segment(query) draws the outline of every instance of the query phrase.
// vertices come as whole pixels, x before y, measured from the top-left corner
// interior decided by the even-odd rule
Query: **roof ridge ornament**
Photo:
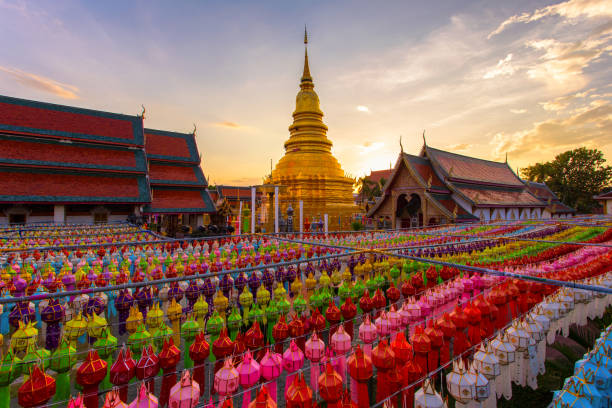
[[[146,108],[145,107],[142,103],[141,105],[142,109],[141,115],[140,115],[143,120],[145,119]]]
[[[402,141],[402,135],[400,135],[399,142],[401,150],[402,155],[404,152]]]
[[[424,145],[425,146],[427,146],[427,144],[425,136],[425,129],[424,129],[422,134]]]
[[[193,129],[192,133],[195,138],[196,135],[197,127],[195,123],[193,125]]]

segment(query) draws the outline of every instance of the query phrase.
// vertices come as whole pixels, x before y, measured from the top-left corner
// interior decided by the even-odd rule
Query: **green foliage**
[[[362,223],[358,221],[354,221],[352,222],[351,223],[351,229],[354,231],[359,231],[364,229],[364,227]]]
[[[576,209],[580,212],[590,212],[599,205],[592,198],[608,186],[612,180],[612,166],[605,165],[606,161],[601,151],[597,149],[587,149],[585,146],[558,154],[553,161],[535,164],[521,170],[521,175],[531,181],[545,182],[552,191],[558,195],[562,202]]]
[[[364,201],[374,201],[375,198],[382,196],[382,191],[386,182],[386,178],[381,178],[379,182],[377,183],[371,180],[367,176],[359,178],[356,182],[355,186],[362,197]]]

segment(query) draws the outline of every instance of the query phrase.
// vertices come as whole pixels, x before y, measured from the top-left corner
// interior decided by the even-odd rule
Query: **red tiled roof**
[[[522,182],[512,171],[506,163],[494,162],[461,155],[436,149],[426,146],[426,153],[429,158],[439,165],[446,176],[452,179],[500,185],[523,186]]]
[[[62,110],[48,109],[42,107],[10,103],[0,101],[0,123],[6,125],[18,128],[24,128],[23,133],[41,135],[36,130],[49,130],[57,132],[66,132],[73,134],[76,139],[79,135],[89,135],[134,140],[134,131],[132,122],[118,118],[92,115],[84,113],[66,111]]]
[[[529,193],[525,190],[517,190],[513,191],[490,188],[473,188],[454,185],[455,189],[464,195],[477,206],[488,205],[522,206],[533,206],[546,205],[544,203]]]
[[[17,201],[30,202],[34,201],[41,202],[78,202],[82,200],[89,202],[142,202],[140,195],[138,177],[115,177],[95,175],[53,173],[34,173],[8,170],[10,171],[0,171],[0,201],[6,202]]]
[[[236,199],[237,197],[242,198],[251,198],[251,193],[250,188],[228,187],[221,187],[221,195],[226,198],[229,199],[233,198]]]
[[[168,136],[145,133],[145,148],[148,154],[166,155],[189,158],[190,154],[186,141]]]
[[[393,169],[388,169],[386,170],[381,170],[371,171],[370,175],[368,177],[369,180],[375,183],[377,183],[383,179],[388,182],[393,172]]]
[[[190,184],[201,184],[196,175],[194,168],[190,166],[175,166],[155,164],[149,164],[149,176],[151,181],[157,180],[170,181],[180,181],[187,182]]]
[[[612,189],[610,190],[605,192],[594,197],[595,198],[593,199],[600,200],[612,199]]]
[[[448,191],[444,183],[440,179],[435,172],[431,165],[431,161],[426,158],[411,155],[407,154],[404,154],[404,158],[408,161],[413,168],[420,176],[423,180],[423,182],[427,184],[431,177],[431,187],[437,188],[443,190]]]
[[[136,169],[137,164],[134,150],[113,149],[108,149],[59,143],[36,141],[12,140],[6,140],[0,140],[2,144],[2,149],[0,149],[0,161],[19,163],[25,161],[32,165],[48,163],[105,166],[112,166]]]
[[[530,192],[538,198],[544,201],[548,201],[550,199],[554,201],[559,199],[544,183],[539,183],[528,181],[526,181],[525,184]]]
[[[179,212],[185,212],[191,210],[198,210],[201,212],[205,209],[210,209],[208,204],[201,195],[207,193],[201,190],[195,190],[158,189],[153,188],[153,200],[151,206],[151,212],[155,212],[161,210],[171,210],[175,209]]]

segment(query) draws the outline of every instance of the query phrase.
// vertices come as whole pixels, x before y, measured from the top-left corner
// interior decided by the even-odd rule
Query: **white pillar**
[[[303,202],[301,199],[299,202],[299,226],[300,238],[302,237],[303,229]]]
[[[275,233],[279,233],[279,187],[275,185],[274,192],[274,221]]]
[[[255,206],[256,198],[256,189],[255,187],[251,187],[251,234],[255,233],[255,221],[256,217],[255,210],[256,210]]]
[[[63,205],[55,205],[54,208],[54,215],[53,219],[55,224],[64,224],[65,222],[65,206]]]
[[[238,225],[238,234],[236,235],[241,235],[242,217],[242,212],[243,204],[242,200],[240,200],[239,205]]]
[[[326,235],[328,232],[328,214],[324,214],[324,231]]]

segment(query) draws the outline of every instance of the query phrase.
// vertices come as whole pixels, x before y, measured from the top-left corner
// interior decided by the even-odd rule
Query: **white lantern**
[[[508,400],[512,397],[512,389],[511,380],[513,377],[515,366],[515,355],[516,349],[510,342],[505,334],[499,334],[491,343],[491,348],[501,365],[500,375],[496,379],[496,393],[498,398],[502,396]]]
[[[508,338],[517,351],[521,352],[526,350],[529,343],[530,337],[529,335],[522,325],[519,324],[518,320],[514,320],[511,327],[505,332]]]
[[[499,359],[495,355],[488,344],[483,342],[480,345],[477,351],[474,355],[474,366],[476,370],[483,374],[489,379],[493,379],[500,375],[500,366]]]
[[[435,390],[428,377],[424,382],[423,387],[416,392],[414,397],[415,401],[414,404],[414,408],[446,408],[446,405],[439,394]]]
[[[466,404],[476,396],[475,383],[475,377],[468,375],[461,358],[453,361],[453,370],[446,376],[448,392],[455,398],[457,403]]]
[[[473,399],[479,402],[482,402],[489,398],[491,394],[491,387],[489,379],[482,373],[477,371],[474,364],[471,364],[467,373],[468,376],[470,376],[474,383],[475,387],[475,394]]]

